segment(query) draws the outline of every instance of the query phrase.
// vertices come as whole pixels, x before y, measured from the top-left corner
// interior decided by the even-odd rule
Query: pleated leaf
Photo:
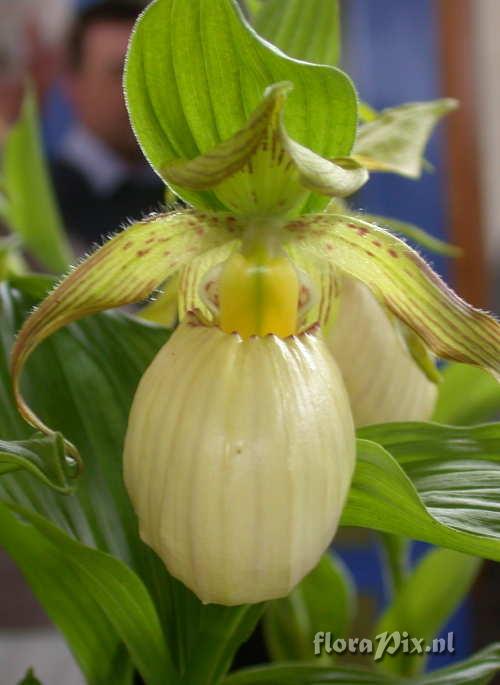
[[[296,245],[327,260],[350,275],[364,282],[380,300],[401,320],[414,330],[437,356],[482,367],[491,372],[496,378],[500,377],[500,323],[491,316],[470,306],[451,290],[414,250],[401,240],[378,227],[356,218],[339,215],[325,215],[308,216],[290,223],[287,228],[295,239]]]
[[[489,559],[500,560],[500,537],[498,491],[500,484],[500,424],[468,429],[461,429],[422,423],[406,424],[388,424],[363,428],[358,431],[358,461],[352,486],[342,519],[343,525],[361,526],[425,541],[440,546]]]
[[[165,644],[160,622],[148,592],[138,577],[119,560],[75,541],[41,516],[14,504],[6,505],[0,504],[0,541],[16,561],[33,586],[40,589],[38,594],[47,599],[46,609],[58,623],[63,624],[70,641],[76,641],[75,650],[79,656],[89,647],[80,641],[84,628],[87,632],[87,640],[99,641],[100,645],[94,644],[90,660],[82,658],[81,664],[90,683],[104,683],[115,682],[113,671],[106,674],[107,679],[93,669],[108,665],[121,642],[125,644],[136,666],[149,685],[163,685],[175,676],[169,652]],[[98,648],[102,650],[102,662],[98,665],[94,660],[94,650]],[[73,599],[74,594],[82,595]],[[35,546],[38,553],[34,555]]]

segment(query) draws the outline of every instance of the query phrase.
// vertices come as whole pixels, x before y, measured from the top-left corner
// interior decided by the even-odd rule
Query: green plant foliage
[[[338,63],[340,55],[340,19],[339,4],[337,0],[309,0],[305,2],[301,0],[266,0],[254,8],[253,23],[258,33],[292,57],[317,64],[334,65]]]
[[[425,541],[462,552],[500,561],[500,536],[497,493],[500,486],[500,426],[483,427],[484,434],[468,441],[446,427],[429,426],[436,436],[441,429],[442,447],[424,439],[428,424],[399,424],[401,428],[398,445],[398,424],[384,424],[358,431],[364,439],[358,440],[358,461],[351,490],[342,518],[343,525],[361,526]]]
[[[438,422],[459,425],[464,425],[483,422],[500,415],[500,384],[480,369],[463,364],[454,363],[449,365],[442,371],[442,382],[433,419]]]
[[[0,475],[24,469],[36,477],[44,484],[49,486],[62,493],[69,493],[71,489],[69,482],[69,478],[74,470],[74,465],[65,459],[63,437],[57,433],[48,437],[42,435],[36,436],[26,441],[15,441],[7,442],[0,440]]]
[[[313,638],[316,632],[332,630],[337,638],[346,636],[354,614],[355,604],[354,582],[349,572],[340,559],[325,555],[317,566],[297,587],[288,597],[271,602],[268,607],[264,616],[264,632],[269,653],[274,661],[318,660],[312,653]],[[327,662],[331,658],[326,656]]]
[[[17,506],[0,504],[0,542],[16,562],[51,617],[63,632],[79,662],[89,684],[104,685],[130,683],[130,679],[115,678],[115,658],[121,653],[123,659],[129,659],[120,649],[123,642],[138,669],[150,685],[162,685],[173,678],[173,669],[155,608],[146,589],[138,577],[119,560],[75,541],[41,516]],[[18,519],[14,513],[22,515]]]
[[[33,93],[30,89],[25,98],[20,118],[9,133],[3,149],[3,182],[6,198],[4,209],[6,220],[10,228],[20,236],[25,246],[40,262],[45,268],[54,273],[60,273],[66,270],[73,258],[63,227],[52,189],[44,156],[38,124],[38,116],[35,98]]]
[[[372,633],[378,635],[385,632],[406,631],[410,636],[417,637],[428,643],[438,634],[449,618],[466,596],[479,571],[481,560],[452,550],[435,549],[426,554],[401,586],[396,596],[384,613]],[[426,662],[426,654],[418,655],[400,653],[382,659],[379,663],[384,670],[409,675],[422,670]]]
[[[280,665],[242,670],[231,675],[224,681],[224,685],[258,685],[262,684],[273,685],[317,685],[321,684],[344,685],[462,685],[487,685],[500,667],[500,644],[494,644],[465,660],[450,667],[438,670],[431,673],[409,678],[371,672],[352,666],[348,668],[342,667],[335,668],[305,665]]]
[[[285,111],[285,126],[293,139],[327,159],[349,155],[355,137],[357,120],[357,102],[354,89],[347,75],[333,67],[309,65],[288,58],[260,39],[244,21],[235,3],[230,0],[157,0],[150,5],[137,26],[130,46],[125,81],[128,105],[135,132],[150,162],[161,176],[173,161],[193,159],[207,152],[245,126],[250,115],[260,102],[267,87],[274,83],[290,81],[294,86]],[[200,207],[220,209],[225,207],[215,191],[179,191],[183,197]],[[328,200],[314,194],[308,206],[323,208]]]
[[[35,676],[32,669],[30,669],[23,680],[17,685],[42,685],[42,684]]]

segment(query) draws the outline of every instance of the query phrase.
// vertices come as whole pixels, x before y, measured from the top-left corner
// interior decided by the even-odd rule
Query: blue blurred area
[[[343,66],[353,79],[363,100],[377,110],[411,101],[430,100],[443,96],[439,81],[439,65],[436,4],[433,0],[376,0],[349,0],[342,3],[343,19]],[[431,141],[426,156],[435,168],[433,173],[426,172],[418,182],[398,177],[392,174],[374,174],[356,199],[357,206],[373,213],[384,214],[415,223],[439,238],[446,239],[444,232],[446,207],[444,194],[442,153],[443,142],[438,130]],[[447,275],[446,260],[431,254],[425,254],[439,273]]]

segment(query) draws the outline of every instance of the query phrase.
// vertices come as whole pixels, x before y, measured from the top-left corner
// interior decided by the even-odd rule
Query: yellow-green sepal
[[[126,229],[107,242],[66,276],[43,301],[24,323],[12,352],[12,374],[15,399],[21,414],[30,424],[47,435],[52,435],[53,431],[41,421],[25,402],[20,387],[21,374],[27,358],[44,339],[64,326],[87,315],[141,301],[146,298],[187,263],[208,250],[218,247],[234,237],[239,228],[231,217],[186,211],[165,215],[155,215]],[[66,452],[78,459],[78,452],[72,444],[66,443]]]
[[[371,171],[393,172],[412,179],[419,178],[426,165],[423,155],[425,147],[436,125],[444,115],[456,109],[458,105],[457,100],[445,98],[433,101],[409,103],[392,108],[385,109],[360,127],[352,154],[357,161]]]
[[[353,217],[341,215],[318,214],[305,217],[289,223],[286,227],[294,244],[307,252],[321,257],[333,265],[365,283],[382,303],[415,332],[437,356],[482,367],[500,379],[500,323],[490,315],[469,305],[450,289],[420,256],[406,243],[377,226]]]
[[[355,193],[368,179],[368,172],[356,160],[347,157],[332,161],[324,158],[289,137],[284,125],[283,116],[287,95],[293,86],[288,81],[271,85],[266,91],[262,102],[254,111],[245,126],[228,139],[220,143],[207,152],[188,161],[178,160],[171,163],[163,169],[163,177],[176,187],[199,191],[213,190],[221,202],[233,212],[248,216],[271,215],[283,215],[305,204],[311,191],[322,195],[343,197]]]

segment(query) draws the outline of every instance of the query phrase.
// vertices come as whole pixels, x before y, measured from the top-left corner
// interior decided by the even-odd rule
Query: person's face
[[[123,21],[103,21],[94,23],[88,28],[83,41],[81,63],[69,76],[70,95],[78,116],[88,129],[117,152],[130,159],[138,159],[140,153],[131,129],[123,95],[122,84],[123,67],[129,38],[134,24]]]

